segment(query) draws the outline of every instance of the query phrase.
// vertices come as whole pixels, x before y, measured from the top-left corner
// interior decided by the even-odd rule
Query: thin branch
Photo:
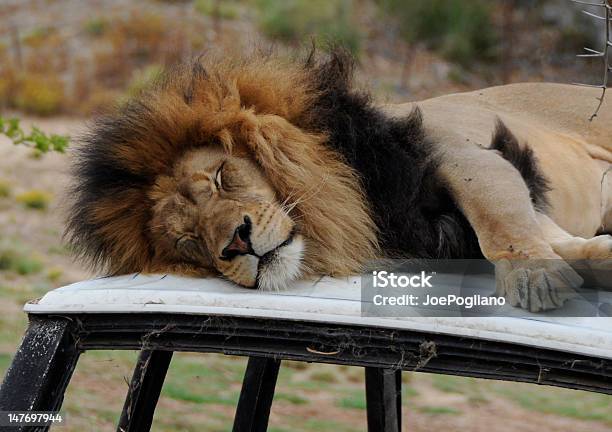
[[[605,20],[607,19],[604,15],[604,17],[597,15],[585,10],[583,10],[582,13],[588,16],[601,20]]]
[[[602,94],[600,98],[597,98],[599,102],[599,103],[594,113],[590,118],[589,121],[592,122],[595,117],[597,117],[598,114],[603,104],[606,93],[607,87],[604,87],[602,91]]]
[[[593,3],[580,0],[571,0],[575,3],[585,5],[596,6],[600,6],[604,5],[600,2],[601,3]]]
[[[612,46],[612,0],[603,0],[599,3],[595,3],[579,0],[572,0],[574,3],[600,7],[604,10],[604,16],[600,16],[585,10],[581,11],[585,14],[596,19],[605,21],[605,35],[604,50],[601,52],[589,48],[585,48],[588,54],[581,54],[577,57],[586,58],[602,58],[604,65],[604,73],[602,85],[582,85],[587,87],[598,88],[602,90],[601,96],[597,98],[598,102],[597,108],[589,120],[592,122],[598,115],[604,101],[609,81],[609,76],[612,71],[612,67],[610,64],[610,54]]]

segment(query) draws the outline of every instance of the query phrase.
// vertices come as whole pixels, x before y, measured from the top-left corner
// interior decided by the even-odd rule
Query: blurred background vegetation
[[[328,42],[341,42],[359,59],[358,77],[381,101],[410,101],[445,93],[519,81],[589,82],[601,79],[600,66],[575,59],[584,46],[602,47],[596,22],[582,16],[568,0],[95,0],[0,0],[0,380],[9,364],[27,324],[22,304],[60,286],[93,276],[79,263],[75,263],[61,239],[68,177],[69,138],[83,133],[87,118],[125,100],[151,82],[167,64],[211,50],[230,54],[275,46],[281,54],[314,42],[323,49]],[[609,432],[612,428],[612,397],[530,385],[404,372],[404,423],[410,431],[583,432]],[[281,370],[271,417],[270,432],[351,432],[366,429],[363,369],[287,362]],[[153,425],[153,431],[230,431],[246,360],[230,356],[177,353],[173,358]],[[87,352],[77,367],[63,407],[69,418],[64,432],[115,430],[136,356],[135,352]]]
[[[65,114],[88,116],[140,89],[166,65],[210,49],[234,52],[275,45],[282,51],[313,42],[323,47],[329,41],[340,42],[349,48],[360,61],[362,78],[382,97],[393,100],[421,98],[451,91],[524,80],[584,81],[593,75],[589,64],[577,61],[574,56],[585,45],[598,47],[598,29],[590,19],[580,15],[570,0],[209,0],[4,0],[0,5],[0,107],[42,116]]]

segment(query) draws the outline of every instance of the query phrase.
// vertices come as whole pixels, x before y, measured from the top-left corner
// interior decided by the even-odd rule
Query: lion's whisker
[[[308,201],[314,197],[321,190],[328,180],[329,176],[328,174],[325,174],[320,182],[317,183],[301,194],[298,198],[288,205],[288,201],[295,195],[296,191],[292,191],[291,193],[287,195],[280,205],[287,214],[290,214],[298,205]]]
[[[313,185],[310,189],[305,191],[291,206],[291,211],[297,205],[308,201],[318,194],[323,187],[327,181],[329,176],[326,174],[319,183]]]

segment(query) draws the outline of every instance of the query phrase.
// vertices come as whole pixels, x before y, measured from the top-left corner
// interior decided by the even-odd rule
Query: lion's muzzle
[[[232,239],[228,245],[223,250],[220,258],[223,260],[229,260],[238,255],[254,254],[250,239],[252,228],[252,223],[249,216],[245,215],[243,224],[236,228]]]
[[[285,287],[288,282],[297,278],[301,272],[301,264],[304,246],[302,236],[296,233],[295,224],[287,214],[278,206],[268,204],[251,211],[240,218],[242,223],[234,229],[230,240],[223,247],[217,261],[217,268],[225,277],[245,287],[266,290],[279,290]]]

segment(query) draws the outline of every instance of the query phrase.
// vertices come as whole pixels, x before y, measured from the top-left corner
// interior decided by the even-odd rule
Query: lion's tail
[[[549,205],[547,194],[551,189],[547,179],[539,168],[538,161],[531,148],[526,145],[521,145],[516,137],[499,118],[497,120],[496,127],[493,136],[490,149],[498,151],[504,159],[508,160],[520,173],[524,180],[530,192],[531,198],[535,208],[541,211],[545,210]]]

